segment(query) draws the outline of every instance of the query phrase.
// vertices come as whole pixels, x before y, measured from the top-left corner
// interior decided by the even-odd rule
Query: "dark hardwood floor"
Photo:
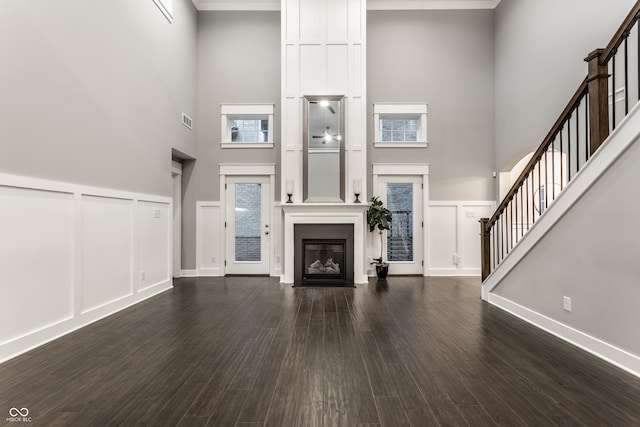
[[[450,426],[640,426],[640,380],[591,356],[479,300],[479,279],[449,278],[390,277],[386,283],[372,282],[352,288],[293,288],[281,285],[274,278],[192,278],[177,281],[174,289],[0,365],[0,424],[25,425],[8,421],[10,407],[29,408],[32,426],[105,426],[109,425],[190,426]]]

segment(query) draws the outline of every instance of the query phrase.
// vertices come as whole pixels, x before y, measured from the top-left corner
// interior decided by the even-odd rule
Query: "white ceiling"
[[[472,9],[493,9],[499,4],[501,0],[367,0],[367,10],[449,10]],[[280,10],[280,0],[192,0],[197,9],[201,11],[276,11]]]

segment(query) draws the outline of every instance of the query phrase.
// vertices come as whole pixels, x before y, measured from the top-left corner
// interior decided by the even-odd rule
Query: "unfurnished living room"
[[[4,0],[0,30],[0,424],[10,426],[468,426],[640,426],[640,231],[640,203],[635,190],[640,174],[640,2],[628,0]]]

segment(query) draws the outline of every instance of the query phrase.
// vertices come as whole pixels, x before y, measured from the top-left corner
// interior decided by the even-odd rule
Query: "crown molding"
[[[198,11],[280,11],[280,0],[192,0]]]
[[[367,10],[462,10],[495,9],[501,0],[367,0]],[[192,0],[198,11],[279,11],[281,2],[280,0]]]
[[[495,9],[501,0],[367,0],[367,10],[466,10],[489,9]]]

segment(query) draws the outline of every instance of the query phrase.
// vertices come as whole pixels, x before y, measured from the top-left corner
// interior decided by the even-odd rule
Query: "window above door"
[[[271,148],[275,145],[273,139],[274,104],[221,104],[221,144],[222,148]]]
[[[378,103],[374,105],[374,147],[378,148],[399,147],[422,148],[427,147],[427,103]]]

